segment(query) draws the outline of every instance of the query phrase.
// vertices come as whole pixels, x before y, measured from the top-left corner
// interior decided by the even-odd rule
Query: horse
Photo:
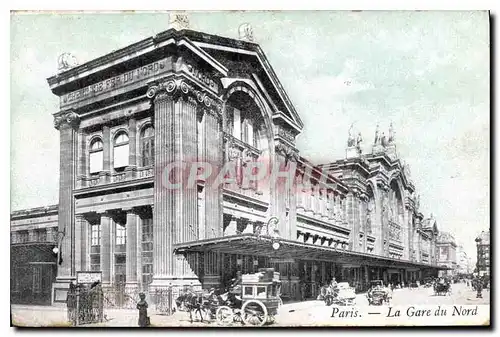
[[[197,292],[190,290],[186,291],[185,293],[181,294],[175,299],[176,305],[179,311],[185,311],[189,312],[190,316],[190,321],[193,322],[193,312],[199,314],[202,322],[204,321],[204,317],[203,312],[208,313],[208,318],[215,315],[214,307],[216,307],[218,301],[213,288],[207,293]]]

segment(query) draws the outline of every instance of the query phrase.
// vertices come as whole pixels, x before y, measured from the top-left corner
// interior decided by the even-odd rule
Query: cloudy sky
[[[190,13],[191,28],[237,39],[238,26],[246,21],[252,24],[256,41],[260,44],[306,125],[297,143],[302,155],[319,164],[344,157],[348,128],[352,122],[364,138],[363,151],[370,152],[377,122],[386,134],[390,123],[394,123],[398,153],[411,167],[412,178],[421,196],[421,210],[425,215],[434,214],[441,230],[452,231],[475,261],[474,236],[489,227],[490,140],[489,95],[489,35],[488,16],[486,12],[270,12]],[[58,56],[63,52],[72,52],[81,63],[168,29],[168,15],[164,13],[131,13],[127,14],[15,15],[11,16],[11,204],[13,210],[58,203],[59,133],[54,129],[52,114],[58,111],[58,99],[50,92],[46,78],[56,73]]]

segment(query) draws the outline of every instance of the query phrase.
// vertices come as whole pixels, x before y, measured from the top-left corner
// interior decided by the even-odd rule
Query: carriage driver
[[[330,287],[334,295],[337,293],[338,293],[338,285],[336,281],[336,279],[337,278],[333,277],[330,284]]]
[[[229,289],[229,294],[231,298],[231,300],[237,304],[241,304],[242,299],[241,301],[242,287],[241,285],[242,281],[242,275],[241,271],[237,271],[236,277],[231,280],[230,288]]]

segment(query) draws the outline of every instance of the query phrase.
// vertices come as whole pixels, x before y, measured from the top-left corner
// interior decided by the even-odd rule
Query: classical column
[[[203,152],[197,157],[201,157],[204,162],[212,166],[212,175],[206,179],[204,191],[204,222],[199,224],[204,227],[204,238],[212,238],[222,236],[222,195],[222,186],[214,183],[223,165],[223,149],[222,124],[222,118],[220,114],[210,109],[202,109],[203,113],[202,128],[203,134],[199,135],[204,139],[203,146]]]
[[[218,103],[204,93],[195,89],[193,85],[182,79],[168,79],[156,86],[152,86],[147,92],[147,96],[154,99],[155,139],[155,167],[153,227],[154,256],[153,269],[154,273],[152,287],[164,287],[170,284],[175,285],[194,283],[195,287],[201,285],[185,256],[179,255],[174,256],[174,244],[189,241],[197,240],[198,226],[197,186],[189,186],[186,179],[183,179],[186,168],[190,169],[197,156],[196,117],[198,104],[205,104],[205,106],[215,108]]]
[[[81,128],[78,132],[78,169],[77,178],[81,187],[86,187],[85,183],[85,179],[87,175],[87,156],[88,154],[86,140],[86,134]]]
[[[348,227],[350,228],[350,232],[349,239],[351,247],[355,250],[359,250],[357,246],[359,238],[359,215],[358,200],[358,196],[357,192],[349,191],[346,198],[346,219],[348,223]]]
[[[87,221],[83,214],[77,214],[75,217],[75,255],[74,272],[79,271],[85,271],[85,257],[87,253],[87,237],[84,235],[87,233],[85,229],[88,227]]]
[[[139,218],[134,209],[126,209],[127,214],[126,217],[126,286],[137,287],[138,280],[137,267],[137,261],[138,257],[137,250],[139,244],[138,240],[139,238],[138,234],[139,226]]]
[[[62,233],[58,237],[62,237],[60,254],[62,258],[62,264],[58,265],[58,269],[57,282],[66,283],[75,278],[74,271],[74,265],[75,261],[74,252],[75,238],[74,227],[75,223],[74,218],[74,210],[73,189],[75,185],[75,175],[77,164],[76,150],[77,148],[77,130],[80,120],[78,115],[74,111],[71,110],[56,114],[54,125],[60,132],[60,165],[58,223],[58,232]]]
[[[112,240],[111,235],[112,219],[108,213],[103,213],[100,220],[101,228],[101,234],[100,261],[102,273],[102,280],[103,284],[111,284],[111,250]]]
[[[279,220],[278,225],[279,235],[284,238],[289,239],[296,239],[296,200],[295,193],[293,193],[298,154],[297,150],[291,145],[286,142],[280,140],[275,142],[275,153],[272,162],[271,193],[272,198],[271,207],[271,216],[276,216]]]
[[[90,264],[90,255],[91,245],[90,236],[91,224],[87,220],[85,217],[85,221],[82,223],[81,234],[82,245],[81,246],[81,270],[84,271],[88,271],[91,269]]]
[[[136,133],[137,135],[136,118],[129,118],[129,128],[128,132],[129,140],[129,164],[126,169],[128,178],[134,177],[136,172],[137,164],[137,140]]]

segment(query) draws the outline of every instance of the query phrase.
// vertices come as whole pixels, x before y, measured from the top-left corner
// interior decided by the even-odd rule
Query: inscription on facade
[[[207,74],[201,71],[192,65],[190,64],[186,64],[187,71],[194,77],[207,86],[212,90],[216,92],[218,92],[218,87],[215,81]]]
[[[124,86],[158,75],[167,71],[170,69],[167,62],[169,58],[163,59],[135,69],[119,75],[69,93],[65,95],[61,96],[61,106],[67,105],[85,100],[98,95],[115,90]]]

